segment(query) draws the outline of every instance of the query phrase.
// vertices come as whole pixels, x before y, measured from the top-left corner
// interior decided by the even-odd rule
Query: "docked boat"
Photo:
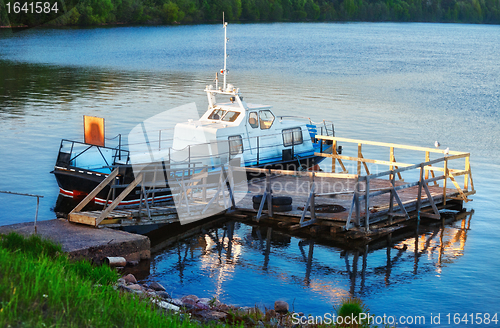
[[[325,158],[314,154],[318,152],[331,152],[331,146],[318,141],[316,135],[334,136],[334,126],[332,122],[324,120],[316,123],[309,118],[292,116],[280,116],[274,113],[271,106],[246,102],[239,88],[226,82],[227,72],[226,63],[227,23],[224,23],[224,68],[217,73],[213,84],[204,88],[208,101],[208,110],[197,120],[192,119],[176,124],[170,131],[162,129],[154,132],[159,136],[157,140],[146,139],[143,144],[146,150],[142,156],[131,150],[132,145],[137,149],[137,142],[131,142],[129,133],[128,145],[123,143],[120,135],[116,137],[117,145],[109,147],[104,145],[104,129],[95,123],[90,124],[89,132],[91,136],[83,142],[62,139],[53,172],[63,196],[79,198],[88,194],[117,167],[121,169],[112,186],[103,189],[95,198],[95,203],[102,204],[109,202],[134,180],[134,168],[148,166],[152,158],[166,171],[174,165],[183,165],[214,170],[222,163],[236,162],[239,166],[293,170],[302,170],[314,168]],[[119,205],[133,205],[139,203],[140,189],[129,194]],[[172,197],[167,188],[154,194],[154,201],[168,200]],[[170,139],[170,143],[164,142],[165,138]],[[137,126],[144,128],[144,124]]]

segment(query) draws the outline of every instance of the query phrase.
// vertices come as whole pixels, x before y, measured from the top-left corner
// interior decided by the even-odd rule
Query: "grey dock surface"
[[[43,238],[58,243],[62,246],[63,251],[68,253],[71,258],[85,258],[99,264],[105,257],[121,256],[125,258],[129,261],[137,261],[150,258],[150,241],[148,237],[108,228],[96,229],[92,227],[71,223],[64,219],[53,219],[55,220],[41,221],[37,222],[37,235]],[[25,236],[29,236],[35,233],[34,222],[23,223],[4,226],[0,226],[0,234],[7,234],[11,232],[15,232]]]

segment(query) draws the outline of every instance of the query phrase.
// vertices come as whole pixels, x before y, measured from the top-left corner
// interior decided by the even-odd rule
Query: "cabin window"
[[[273,122],[275,118],[271,111],[269,110],[263,110],[259,112],[260,124],[260,128],[263,129],[269,129],[272,125]]]
[[[222,121],[230,122],[234,122],[238,117],[240,113],[238,112],[232,111],[228,111],[224,116],[222,119]]]
[[[235,136],[230,136],[228,137],[229,143],[229,149],[230,155],[235,155],[243,153],[243,146],[242,139],[241,135],[237,135]]]
[[[208,119],[219,120],[223,117],[226,112],[227,111],[217,108],[208,116]]]
[[[286,148],[287,147],[294,145],[298,145],[303,143],[302,131],[300,127],[295,127],[297,128],[284,129],[282,133],[283,137],[283,144]]]
[[[258,128],[259,126],[258,121],[258,117],[257,112],[250,112],[248,121],[250,126],[253,128]]]

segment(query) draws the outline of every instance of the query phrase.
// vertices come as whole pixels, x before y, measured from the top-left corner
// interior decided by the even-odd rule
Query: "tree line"
[[[57,3],[58,12],[39,14],[26,11],[13,12],[13,6],[16,1],[22,3],[27,0],[0,0],[0,26],[35,26],[45,24],[56,26],[90,26],[108,24],[192,24],[218,22],[222,20],[223,11],[227,22],[281,22],[324,21],[329,22],[342,21],[444,22],[500,24],[500,0],[80,0],[68,0]],[[46,0],[52,4],[55,0]],[[10,7],[10,13],[6,10]]]

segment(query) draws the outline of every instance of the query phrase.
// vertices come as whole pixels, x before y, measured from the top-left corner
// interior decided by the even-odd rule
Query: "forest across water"
[[[6,27],[47,25],[52,26],[92,26],[108,24],[192,24],[216,22],[221,21],[223,11],[227,22],[298,22],[302,21],[343,22],[351,21],[436,22],[500,24],[500,0],[494,0],[79,0],[72,0],[61,2],[50,0],[43,2],[43,7],[51,9],[39,14],[26,0],[0,0],[0,26]]]

